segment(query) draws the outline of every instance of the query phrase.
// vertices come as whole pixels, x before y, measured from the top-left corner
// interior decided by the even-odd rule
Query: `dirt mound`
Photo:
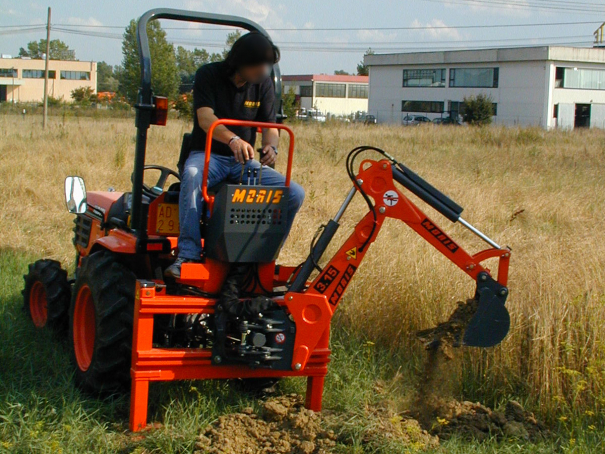
[[[252,408],[246,408],[242,412],[221,416],[216,423],[208,427],[199,438],[196,444],[196,454],[245,454],[268,453],[286,453],[301,454],[326,453],[336,444],[334,431],[322,429],[321,419],[319,415],[310,410],[305,409],[302,398],[295,394],[268,399],[264,402],[260,415],[255,413]]]
[[[546,426],[535,418],[534,414],[526,410],[517,401],[509,401],[506,405],[504,411],[496,411],[480,404],[466,401],[462,402],[455,400],[434,399],[432,411],[433,420],[427,428],[431,434],[436,435],[443,439],[447,439],[454,436],[483,440],[489,437],[502,438],[516,438],[529,441],[537,441],[545,439],[550,435]]]
[[[196,444],[196,454],[246,454],[269,453],[317,454],[332,452],[337,442],[342,445],[349,445],[355,442],[346,427],[351,425],[352,415],[326,412],[318,413],[305,409],[302,398],[294,393],[289,395],[271,398],[262,403],[261,411],[256,414],[252,408],[246,408],[241,412],[221,416],[217,422],[207,427],[199,437]],[[360,434],[365,444],[373,446],[383,446],[387,443],[393,441],[412,447],[416,450],[439,447],[439,438],[423,429],[415,419],[399,415],[390,410],[375,408],[367,408],[362,415],[364,431]]]

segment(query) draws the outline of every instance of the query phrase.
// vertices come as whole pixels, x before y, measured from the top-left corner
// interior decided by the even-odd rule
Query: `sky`
[[[59,38],[74,49],[79,60],[105,61],[116,66],[121,62],[121,33],[130,20],[155,7],[166,7],[242,16],[255,21],[265,28],[282,51],[281,69],[283,74],[334,73],[335,69],[354,72],[365,51],[370,47],[377,53],[407,52],[417,50],[558,44],[589,46],[593,40],[593,33],[605,18],[605,0],[386,0],[177,0],[96,0],[48,0],[44,2],[24,0],[0,0],[0,53],[16,56],[20,47],[26,47],[27,42],[45,37],[46,32],[42,25],[46,22],[47,6],[52,8],[51,39]],[[213,51],[222,50],[228,29],[203,25],[161,21],[170,41],[188,48],[198,47]]]

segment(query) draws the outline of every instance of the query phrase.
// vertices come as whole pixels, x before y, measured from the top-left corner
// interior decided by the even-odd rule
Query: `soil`
[[[269,399],[262,404],[262,410],[258,414],[251,408],[246,408],[240,413],[235,413],[221,416],[216,423],[207,427],[196,443],[196,454],[237,454],[282,453],[304,454],[327,453],[336,444],[334,432],[323,428],[320,415],[304,408],[302,397],[294,394]]]
[[[454,435],[482,440],[488,437],[509,437],[535,441],[549,436],[545,425],[536,419],[532,413],[527,411],[517,402],[512,400],[507,403],[504,411],[494,411],[478,403],[456,401],[451,397],[453,385],[451,377],[456,376],[452,372],[457,347],[461,347],[461,341],[466,327],[476,312],[478,303],[476,299],[470,299],[465,302],[459,302],[457,307],[447,321],[439,324],[436,327],[418,332],[417,336],[424,344],[427,351],[427,357],[418,380],[415,398],[412,405],[411,415],[418,419],[422,427],[441,438],[447,438]]]
[[[195,454],[256,454],[265,453],[320,454],[332,452],[337,443],[348,445],[353,442],[342,428],[350,423],[351,415],[326,412],[318,413],[305,409],[303,398],[295,394],[270,398],[262,403],[261,410],[256,412],[251,408],[246,408],[241,412],[221,416],[217,422],[207,427],[197,440]],[[365,429],[361,435],[365,443],[378,446],[390,441],[396,441],[418,449],[436,448],[439,444],[439,439],[422,428],[417,420],[399,415],[389,410],[376,408],[367,410],[363,416]]]

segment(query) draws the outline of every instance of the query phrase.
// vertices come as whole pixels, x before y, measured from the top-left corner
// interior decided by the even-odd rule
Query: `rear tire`
[[[132,325],[136,277],[130,270],[116,260],[115,256],[107,251],[99,251],[83,259],[74,287],[69,315],[69,329],[72,361],[76,369],[76,379],[78,384],[86,390],[96,393],[113,393],[125,390],[129,383],[130,377],[132,334]]]
[[[37,328],[48,327],[60,334],[65,334],[68,327],[68,313],[71,289],[67,279],[67,272],[61,268],[60,263],[54,260],[44,259],[29,265],[28,274],[24,275],[25,286],[23,291],[24,309]]]

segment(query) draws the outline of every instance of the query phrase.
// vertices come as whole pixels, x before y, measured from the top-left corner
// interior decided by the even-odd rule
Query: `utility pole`
[[[47,125],[48,94],[49,64],[50,41],[51,15],[51,9],[49,6],[48,9],[47,28],[46,49],[45,67],[44,86],[44,93],[43,116],[43,129],[45,129]]]

